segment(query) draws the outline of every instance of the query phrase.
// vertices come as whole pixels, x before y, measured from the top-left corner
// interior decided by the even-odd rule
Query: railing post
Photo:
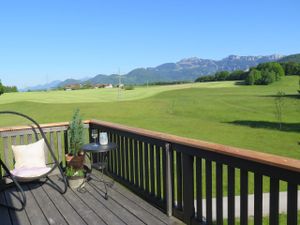
[[[191,224],[194,213],[195,212],[194,207],[194,195],[193,168],[193,156],[185,153],[183,153],[182,156],[182,161],[183,181],[183,202],[184,222],[187,224]]]
[[[168,216],[172,216],[172,200],[172,176],[171,172],[172,172],[171,168],[172,164],[171,159],[171,152],[170,145],[168,142],[165,146],[166,162],[166,169],[165,173],[166,181],[166,211]]]

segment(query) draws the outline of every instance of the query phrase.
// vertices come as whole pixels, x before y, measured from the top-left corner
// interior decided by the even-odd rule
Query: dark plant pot
[[[75,169],[81,169],[83,168],[84,160],[84,155],[79,155],[77,156],[66,154],[66,158],[67,166],[72,167]]]

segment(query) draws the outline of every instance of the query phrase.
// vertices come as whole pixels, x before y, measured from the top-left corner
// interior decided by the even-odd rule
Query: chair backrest
[[[30,126],[34,135],[36,141],[40,140],[39,139],[39,136],[45,140],[46,148],[47,146],[45,153],[45,158],[48,166],[50,165],[52,166],[51,170],[47,173],[42,175],[42,176],[36,178],[38,179],[42,177],[46,176],[59,166],[60,171],[61,170],[62,170],[57,159],[53,150],[43,130],[40,126],[35,120],[28,116],[24,114],[18,112],[10,111],[0,111],[0,114],[6,114],[18,116],[26,119],[32,123]],[[47,161],[49,155],[51,158],[50,163]]]

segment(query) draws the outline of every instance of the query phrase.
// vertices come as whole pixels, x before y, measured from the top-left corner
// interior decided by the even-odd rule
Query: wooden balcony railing
[[[298,209],[297,202],[298,186],[300,182],[300,161],[283,157],[210,143],[172,135],[100,121],[92,120],[89,128],[107,132],[112,140],[118,143],[119,149],[111,154],[109,160],[109,170],[115,179],[170,215],[174,215],[188,224],[212,224],[215,213],[216,224],[222,225],[226,216],[229,225],[235,224],[236,217],[240,217],[240,224],[248,225],[248,199],[250,183],[254,185],[254,224],[262,224],[263,212],[263,190],[270,192],[269,203],[269,224],[275,225],[279,223],[279,199],[280,183],[287,182],[287,225],[296,225]],[[240,195],[240,215],[236,215],[236,194]],[[227,197],[227,215],[223,215],[224,199],[224,193]],[[213,196],[216,200],[216,212],[213,212]]]
[[[107,132],[110,140],[118,144],[118,149],[110,153],[108,168],[110,175],[116,180],[169,215],[175,216],[188,224],[212,224],[215,219],[217,224],[222,225],[225,219],[229,225],[234,224],[239,216],[240,224],[247,225],[249,218],[249,209],[248,205],[249,194],[254,194],[254,224],[262,224],[263,212],[263,205],[269,205],[269,224],[275,225],[279,223],[280,190],[287,191],[287,225],[297,225],[298,205],[298,186],[300,182],[300,161],[289,158],[220,145],[137,128],[95,120],[86,121],[88,129],[96,129]],[[3,148],[0,148],[0,155],[7,164],[12,165],[12,156],[9,152],[9,143],[20,143],[31,142],[33,134],[30,127],[0,128],[0,135]],[[42,125],[42,128],[49,134],[51,144],[56,148],[57,154],[62,156],[58,159],[63,162],[65,153],[68,151],[67,136],[68,123]],[[263,192],[270,192],[268,202],[263,204]],[[236,208],[236,199],[240,200],[238,214]],[[213,211],[213,198],[216,202],[216,207]],[[223,208],[227,206],[226,215]]]

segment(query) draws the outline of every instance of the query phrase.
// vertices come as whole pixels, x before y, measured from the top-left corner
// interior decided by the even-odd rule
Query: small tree
[[[261,76],[261,71],[254,69],[252,69],[247,77],[245,81],[246,81],[246,84],[251,85],[258,84],[259,80],[260,82]]]
[[[278,91],[275,98],[275,116],[278,121],[280,131],[282,128],[282,115],[283,111],[282,110],[284,106],[284,99],[285,93],[281,91]]]
[[[80,149],[83,144],[84,140],[83,139],[83,135],[84,129],[79,109],[76,109],[72,117],[72,122],[71,120],[69,128],[70,142],[70,151],[75,157],[80,151]]]
[[[259,82],[261,84],[266,85],[270,84],[274,82],[276,78],[276,75],[274,71],[264,70],[261,73],[261,78]]]

